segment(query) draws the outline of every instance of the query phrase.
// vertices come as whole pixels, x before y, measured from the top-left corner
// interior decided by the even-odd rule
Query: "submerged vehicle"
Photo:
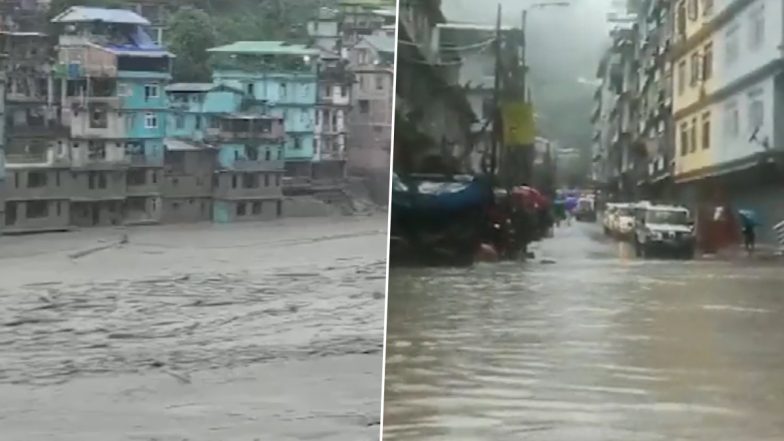
[[[394,174],[391,206],[390,261],[396,263],[434,266],[441,265],[470,265],[481,245],[485,232],[487,207],[493,205],[494,193],[488,181],[473,176],[411,175],[403,177]]]
[[[634,238],[635,251],[638,257],[648,257],[658,253],[674,254],[676,256],[690,259],[694,257],[696,245],[696,237],[689,210],[683,207],[675,206],[650,205],[638,211],[635,227]]]

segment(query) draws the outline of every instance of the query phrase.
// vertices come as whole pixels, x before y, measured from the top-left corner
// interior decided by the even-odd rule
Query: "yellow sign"
[[[507,147],[520,146],[532,146],[535,141],[536,132],[533,114],[533,108],[530,103],[522,102],[510,102],[503,104],[502,109],[504,133],[504,142]]]

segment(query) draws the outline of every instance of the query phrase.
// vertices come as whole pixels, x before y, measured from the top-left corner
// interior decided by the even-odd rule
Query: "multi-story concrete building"
[[[164,88],[171,78],[171,54],[157,45],[146,31],[149,21],[130,11],[73,7],[54,17],[53,23],[61,25],[63,30],[59,40],[59,62],[56,70],[61,78],[63,94],[63,123],[70,127],[69,141],[65,145],[69,151],[76,194],[72,196],[71,216],[73,225],[82,226],[159,222],[161,217],[160,182],[163,172],[165,126],[168,106]]]
[[[395,0],[340,0],[338,4],[340,12],[340,27],[342,47],[350,48],[357,43],[364,37],[372,34],[377,30],[386,25],[395,25]]]
[[[347,61],[339,58],[322,58],[319,66],[318,83],[318,96],[315,117],[314,133],[315,141],[315,158],[319,161],[330,161],[341,164],[340,169],[346,158],[347,121],[352,102],[352,90],[355,74],[349,70]]]
[[[675,4],[675,42],[672,52],[674,67],[674,118],[676,126],[676,145],[675,180],[685,201],[691,205],[724,205],[756,210],[767,222],[774,223],[784,218],[784,208],[781,204],[784,127],[784,66],[782,54],[784,39],[784,6],[780,0],[751,0],[698,2],[694,0],[682,0]],[[763,230],[762,240],[774,241],[773,234]]]
[[[350,128],[351,138],[349,150],[349,167],[352,173],[362,175],[376,175],[381,172],[388,176],[388,169],[391,157],[391,131],[393,112],[394,84],[394,62],[395,40],[385,35],[371,35],[363,38],[351,50],[351,68],[356,77],[353,92],[352,111],[350,115]]]
[[[248,220],[260,220],[274,218],[283,216],[283,200],[284,142],[286,135],[283,118],[252,113],[227,115],[220,118],[217,129],[209,129],[206,141],[217,148],[217,159],[216,170],[213,178],[214,198],[213,221],[220,223]]]
[[[492,144],[493,96],[495,80],[495,70],[496,60],[493,49],[496,33],[495,26],[455,23],[441,23],[435,28],[434,42],[443,56],[460,57],[459,76],[459,83],[465,90],[466,97],[476,118],[471,128],[471,136],[473,140],[473,150],[471,154],[471,168],[478,173],[482,168],[482,160],[487,158],[491,150]],[[501,29],[502,35],[515,32],[511,27],[503,26]]]
[[[5,112],[6,80],[5,74],[3,70],[0,70],[0,233],[1,235],[5,222],[5,209],[6,173],[5,144],[6,140],[5,119]]]
[[[636,30],[637,34],[637,54],[635,58],[639,61],[639,88],[637,92],[637,101],[639,105],[639,119],[634,138],[635,148],[635,175],[641,196],[647,199],[671,199],[673,195],[671,181],[674,159],[674,136],[672,114],[672,64],[669,58],[672,45],[673,16],[670,2],[659,0],[644,0],[638,5]]]
[[[635,49],[637,40],[635,29],[628,27],[618,27],[611,32],[612,41],[602,58],[597,73],[601,83],[594,96],[595,104],[591,117],[595,127],[593,144],[594,166],[593,174],[596,181],[602,184],[613,197],[624,199],[632,198],[637,189],[637,180],[635,174],[634,138],[638,125],[637,95],[639,86],[636,66]]]
[[[425,171],[434,172],[444,168],[451,170],[468,168],[469,159],[467,153],[472,151],[470,133],[475,116],[458,81],[459,60],[450,59],[448,63],[443,63],[433,43],[433,31],[438,24],[445,22],[438,0],[409,1],[401,1],[399,8],[399,18],[396,80],[394,169],[399,172]]]
[[[69,170],[69,163],[64,160],[65,148],[59,151],[54,140],[66,136],[67,130],[60,118],[60,92],[52,76],[53,42],[47,35],[35,32],[0,32],[0,46],[3,56],[1,61],[7,80],[4,117],[6,141],[6,158],[7,178],[5,212],[6,233],[33,231],[39,229],[63,229],[68,227],[68,202],[63,193],[68,187],[67,179],[62,172]]]
[[[178,222],[212,220],[221,223],[282,217],[282,178],[284,171],[284,146],[286,134],[282,117],[271,116],[264,102],[250,93],[223,83],[207,84],[173,84],[166,88],[172,110],[167,132],[166,173],[164,177],[164,215],[167,221]]]
[[[283,118],[286,132],[285,155],[287,174],[293,177],[311,177],[312,163],[318,160],[316,153],[317,146],[315,138],[315,114],[318,93],[317,80],[318,50],[299,45],[275,41],[244,41],[208,50],[214,55],[214,70],[213,81],[218,84],[225,84],[245,92],[247,100],[265,104],[265,109],[273,116]]]

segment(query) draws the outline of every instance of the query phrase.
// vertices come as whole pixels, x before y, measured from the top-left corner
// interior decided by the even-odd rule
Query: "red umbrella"
[[[528,209],[535,211],[547,207],[549,203],[548,199],[540,192],[534,188],[525,186],[522,186],[513,188],[512,193],[513,197],[516,203]]]

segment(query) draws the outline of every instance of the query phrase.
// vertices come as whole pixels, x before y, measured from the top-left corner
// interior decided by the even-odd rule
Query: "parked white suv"
[[[628,204],[618,204],[616,207],[611,226],[611,230],[614,235],[621,238],[632,238],[633,236],[635,226],[634,205],[626,203]]]
[[[647,257],[657,252],[672,254],[686,258],[694,258],[696,243],[693,223],[688,209],[677,206],[650,205],[637,210],[637,215],[634,233],[634,240],[635,250],[638,257]]]

